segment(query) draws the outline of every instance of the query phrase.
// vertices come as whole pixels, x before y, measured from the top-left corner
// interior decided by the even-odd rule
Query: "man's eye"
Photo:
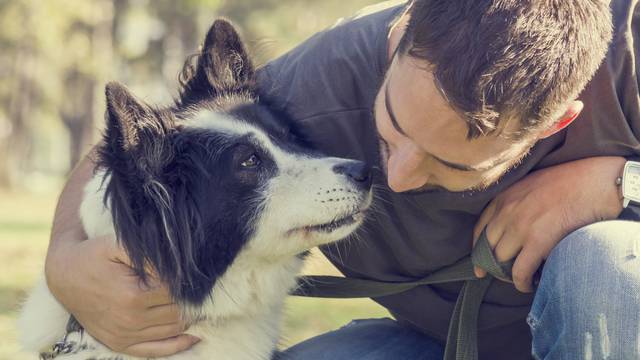
[[[259,158],[256,154],[252,154],[252,155],[242,162],[241,163],[240,165],[245,168],[253,168],[258,166],[261,162]]]

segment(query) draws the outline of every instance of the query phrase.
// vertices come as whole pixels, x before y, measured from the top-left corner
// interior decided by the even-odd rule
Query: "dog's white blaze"
[[[338,240],[350,234],[359,224],[340,228],[330,234],[318,233],[309,233],[294,238],[304,241],[291,241],[289,236],[283,238],[283,234],[287,234],[294,228],[328,223],[337,219],[336,214],[346,216],[358,211],[363,205],[368,206],[369,199],[363,199],[358,195],[354,184],[343,175],[337,174],[333,171],[333,167],[346,161],[338,158],[314,158],[290,153],[277,146],[260,128],[226,115],[206,110],[195,113],[193,118],[187,121],[186,126],[242,136],[251,134],[270,155],[278,168],[278,175],[271,179],[265,192],[263,216],[256,221],[255,239],[247,244],[247,248],[252,249],[262,257],[272,256],[278,258],[299,253],[311,247]]]
[[[208,111],[202,111],[186,122],[186,126],[242,136],[251,133],[270,154],[278,168],[277,175],[271,179],[265,187],[259,216],[254,221],[254,233],[226,271],[217,281],[210,296],[201,307],[183,307],[183,317],[193,324],[187,332],[203,340],[189,350],[167,358],[174,360],[223,358],[231,360],[267,360],[276,346],[284,300],[288,291],[294,286],[303,261],[295,255],[318,245],[338,240],[348,235],[359,225],[360,221],[326,232],[305,231],[302,227],[324,224],[355,213],[370,204],[371,195],[364,199],[361,191],[356,191],[356,185],[344,176],[333,171],[333,167],[346,160],[333,158],[316,158],[288,153],[274,144],[261,129],[228,116]],[[42,279],[31,294],[24,307],[18,322],[24,348],[35,351],[47,351],[63,336],[69,315],[55,299]],[[98,172],[86,186],[80,213],[84,228],[90,238],[110,234],[115,240],[115,232],[110,212],[103,204],[105,172]],[[112,352],[87,334],[83,340],[93,349],[60,357],[65,360],[84,360],[90,358],[116,358],[124,360],[142,360]]]
[[[244,121],[236,119],[229,115],[206,110],[203,110],[196,113],[192,118],[185,121],[185,127],[196,128],[240,136],[251,134],[259,143],[263,149],[267,150],[274,159],[278,166],[286,164],[296,158],[274,145],[270,138],[265,134],[263,130]]]

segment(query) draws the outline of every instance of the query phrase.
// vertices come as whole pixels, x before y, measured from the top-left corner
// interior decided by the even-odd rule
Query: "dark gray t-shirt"
[[[470,254],[473,228],[482,210],[500,192],[533,170],[590,156],[640,154],[640,113],[634,44],[632,38],[639,25],[633,16],[636,0],[612,0],[612,8],[615,15],[616,33],[607,58],[580,98],[586,105],[579,119],[566,130],[538,143],[522,164],[508,173],[500,182],[481,192],[459,192],[433,191],[414,194],[393,193],[388,189],[384,175],[375,173],[375,180],[380,186],[376,208],[361,231],[358,241],[347,241],[324,248],[323,253],[347,276],[392,281],[404,281],[421,278]],[[396,1],[342,22],[328,30],[317,34],[290,52],[271,62],[259,71],[261,91],[276,106],[285,109],[319,149],[330,155],[360,159],[376,165],[379,161],[376,132],[372,113],[373,103],[387,67],[387,37],[390,25],[403,9]],[[530,357],[530,332],[525,320],[534,296],[518,292],[511,284],[495,281],[486,295],[479,318],[479,336],[481,359],[517,359]],[[446,338],[449,321],[461,283],[450,283],[436,286],[423,286],[402,294],[374,299],[389,310],[400,321],[442,341]]]

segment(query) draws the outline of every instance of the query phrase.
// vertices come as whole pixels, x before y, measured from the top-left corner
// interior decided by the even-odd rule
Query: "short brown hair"
[[[517,118],[521,124],[519,136],[549,126],[568,101],[576,98],[596,71],[605,56],[612,34],[612,21],[608,1],[602,0],[415,0],[409,6],[410,20],[398,51],[428,62],[433,73],[451,105],[465,116],[469,128],[468,137],[473,138],[494,133],[503,118]]]

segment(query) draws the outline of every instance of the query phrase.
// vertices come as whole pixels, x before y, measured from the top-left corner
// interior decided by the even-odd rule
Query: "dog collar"
[[[81,352],[80,351],[87,349],[87,344],[83,342],[84,329],[75,318],[76,317],[71,316],[66,327],[66,333],[62,339],[54,344],[50,352],[40,352],[40,360],[50,360],[62,355]]]

